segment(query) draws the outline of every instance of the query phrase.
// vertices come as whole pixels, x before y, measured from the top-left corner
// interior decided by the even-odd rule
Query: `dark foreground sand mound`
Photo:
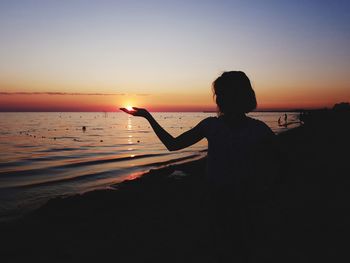
[[[43,207],[31,214],[17,221],[0,224],[1,241],[0,254],[1,262],[78,262],[87,261],[138,262],[234,262],[295,262],[337,261],[344,256],[347,248],[348,213],[350,205],[347,190],[349,183],[349,119],[342,118],[335,121],[332,117],[327,120],[308,122],[302,127],[290,131],[278,136],[277,142],[278,176],[271,188],[269,194],[253,202],[246,201],[237,214],[243,220],[238,228],[245,229],[245,237],[237,236],[237,243],[232,244],[232,252],[226,255],[212,242],[206,195],[204,180],[205,168],[205,159],[152,171],[139,179],[122,183],[114,190],[96,191],[68,198],[51,200]]]

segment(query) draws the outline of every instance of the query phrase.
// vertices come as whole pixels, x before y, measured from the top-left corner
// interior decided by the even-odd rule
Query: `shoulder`
[[[209,125],[217,122],[218,121],[218,117],[208,117],[204,119],[200,122],[200,123],[204,125],[208,125],[209,123]]]
[[[204,136],[208,136],[207,135],[212,132],[211,131],[216,129],[219,124],[218,118],[216,117],[208,117],[204,119],[203,119],[198,125],[202,132],[203,132]]]
[[[206,118],[201,121],[200,121],[198,125],[202,128],[208,128],[212,126],[217,124],[218,122],[218,118],[216,117],[208,117]]]
[[[249,125],[255,129],[255,130],[263,135],[267,135],[267,136],[271,135],[275,135],[274,134],[270,127],[267,125],[262,121],[249,117],[248,116],[248,121]]]

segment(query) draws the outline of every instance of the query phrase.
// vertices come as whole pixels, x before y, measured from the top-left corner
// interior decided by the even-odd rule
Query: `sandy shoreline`
[[[205,169],[205,158],[195,161],[153,170],[136,180],[124,182],[116,186],[117,190],[101,190],[61,199],[54,199],[33,213],[13,222],[1,223],[2,243],[0,249],[2,262],[21,262],[30,260],[56,262],[74,262],[86,260],[102,261],[112,259],[116,262],[214,262],[211,257],[212,247],[206,231],[207,221],[205,198],[203,198]],[[341,121],[323,122],[317,121],[278,135],[278,145],[280,168],[279,177],[274,186],[274,196],[246,209],[255,214],[251,229],[256,229],[251,233],[247,246],[249,251],[244,258],[239,257],[238,262],[260,262],[265,259],[271,262],[314,262],[328,258],[334,259],[341,256],[341,252],[345,245],[339,241],[348,225],[345,212],[349,207],[345,187],[349,182],[347,166],[348,158],[339,151],[350,147],[349,132],[350,123]]]

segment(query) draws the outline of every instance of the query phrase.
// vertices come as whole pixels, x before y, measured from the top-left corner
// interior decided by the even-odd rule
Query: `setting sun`
[[[132,106],[128,105],[127,104],[126,108],[128,111],[132,111],[133,110]]]

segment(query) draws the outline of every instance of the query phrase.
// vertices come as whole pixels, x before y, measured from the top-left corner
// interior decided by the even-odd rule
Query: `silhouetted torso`
[[[227,124],[223,117],[209,117],[203,121],[203,132],[208,141],[208,176],[209,182],[213,187],[218,186],[236,185],[240,178],[248,176],[254,172],[254,167],[252,159],[256,146],[272,137],[273,133],[269,127],[264,123],[258,120],[248,117],[236,123]]]

